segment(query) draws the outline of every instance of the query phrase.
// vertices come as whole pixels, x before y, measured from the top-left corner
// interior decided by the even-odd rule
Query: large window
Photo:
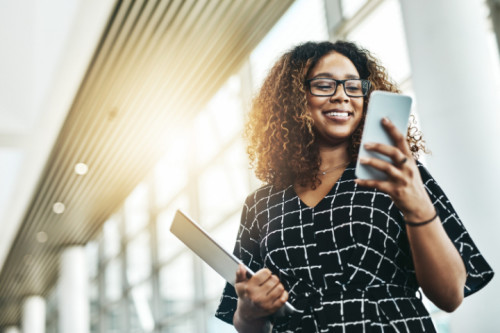
[[[91,285],[90,292],[92,332],[235,332],[234,328],[213,317],[225,282],[214,271],[192,255],[168,230],[176,210],[180,208],[196,219],[218,240],[231,251],[239,223],[241,209],[246,195],[260,185],[249,169],[242,136],[243,125],[250,97],[280,54],[299,43],[311,40],[348,39],[357,42],[374,53],[406,94],[412,95],[411,72],[398,0],[338,0],[338,8],[343,9],[340,22],[333,31],[328,31],[324,0],[297,0],[249,57],[242,69],[231,77],[190,124],[190,128],[179,129],[175,141],[147,178],[133,191],[120,209],[106,222],[98,239],[88,245]],[[425,303],[432,313],[439,332],[448,332],[448,317],[429,302]],[[54,318],[48,326],[53,328]]]
[[[227,249],[232,250],[239,223],[242,206],[246,196],[259,185],[249,168],[242,136],[245,113],[248,109],[250,97],[280,53],[303,40],[328,40],[323,0],[301,0],[293,4],[276,26],[255,50],[241,70],[229,79],[191,123],[191,127],[180,129],[176,135],[176,144],[172,145],[148,177],[129,195],[122,208],[107,221],[98,240],[88,245],[91,286],[91,332],[218,332],[235,332],[234,328],[215,318],[214,314],[225,283],[212,269],[193,256],[168,230],[176,210],[180,208],[196,219]]]

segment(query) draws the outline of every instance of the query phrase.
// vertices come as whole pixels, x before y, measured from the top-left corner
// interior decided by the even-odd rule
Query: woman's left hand
[[[416,162],[413,157],[408,144],[403,134],[397,130],[397,129],[389,119],[385,118],[382,121],[383,126],[394,142],[394,146],[377,143],[368,143],[364,146],[367,150],[379,153],[387,156],[391,159],[393,163],[388,162],[377,158],[360,158],[360,163],[373,167],[383,172],[388,175],[387,180],[366,180],[356,179],[356,183],[361,186],[375,188],[388,194],[404,215],[405,220],[410,221],[422,221],[427,219],[435,213],[432,203],[424,187]]]

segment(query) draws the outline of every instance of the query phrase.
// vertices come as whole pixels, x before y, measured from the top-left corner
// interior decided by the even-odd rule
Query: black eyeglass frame
[[[342,85],[345,93],[347,96],[356,98],[357,97],[366,97],[368,94],[371,86],[371,82],[369,80],[365,79],[352,79],[338,80],[331,78],[312,78],[314,79],[309,79],[305,81],[306,85],[309,87],[309,91],[313,96],[324,97],[329,97],[334,96],[336,92],[339,85]],[[330,94],[321,95],[315,94],[312,92],[312,88],[310,83],[316,80],[330,80],[335,82],[336,84],[334,91]],[[366,91],[363,95],[351,95],[351,94],[347,92],[345,84],[346,81],[361,81],[362,88],[365,83],[367,84]]]

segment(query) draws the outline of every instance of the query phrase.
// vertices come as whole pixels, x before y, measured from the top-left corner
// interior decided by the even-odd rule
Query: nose
[[[344,83],[338,83],[337,86],[335,93],[330,97],[330,101],[333,102],[337,100],[338,101],[347,101],[349,100],[349,96],[345,93]]]

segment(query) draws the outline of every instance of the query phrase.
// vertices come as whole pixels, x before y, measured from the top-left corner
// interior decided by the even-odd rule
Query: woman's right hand
[[[236,278],[235,289],[238,296],[238,303],[235,318],[235,327],[238,326],[236,322],[245,326],[249,325],[252,326],[256,324],[265,322],[268,316],[276,312],[285,304],[288,299],[288,293],[284,288],[277,276],[272,274],[270,270],[266,268],[259,270],[252,278],[247,278],[244,266],[240,265],[236,274]]]

